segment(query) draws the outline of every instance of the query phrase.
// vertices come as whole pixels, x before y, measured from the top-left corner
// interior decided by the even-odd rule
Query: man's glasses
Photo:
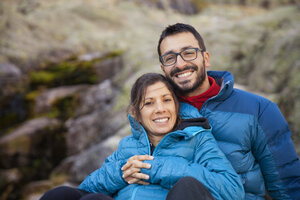
[[[187,48],[178,53],[169,53],[165,55],[161,56],[160,57],[160,62],[165,66],[169,66],[174,65],[177,61],[177,56],[180,55],[183,60],[186,61],[191,61],[196,59],[197,57],[197,51],[203,52],[204,51],[198,48]]]

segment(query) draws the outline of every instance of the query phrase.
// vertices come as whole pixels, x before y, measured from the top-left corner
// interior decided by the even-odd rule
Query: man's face
[[[193,96],[200,93],[202,85],[207,78],[206,71],[206,67],[209,67],[209,54],[206,52],[203,53],[204,57],[202,56],[200,51],[197,51],[197,59],[190,61],[184,61],[181,56],[177,56],[177,61],[174,65],[170,66],[165,66],[161,65],[161,67],[164,72],[166,76],[173,85],[182,95],[189,96]],[[171,52],[173,53],[177,53],[181,51],[186,48],[200,48],[198,42],[191,32],[184,32],[180,33],[166,37],[163,40],[160,47],[161,51],[161,56]]]

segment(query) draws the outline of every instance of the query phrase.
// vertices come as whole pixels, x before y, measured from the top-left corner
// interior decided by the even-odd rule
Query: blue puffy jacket
[[[228,72],[212,71],[208,71],[208,75],[214,78],[221,87],[221,89],[218,95],[207,100],[203,105],[199,113],[208,119],[213,128],[212,132],[220,147],[230,161],[237,173],[241,176],[246,194],[246,199],[263,199],[266,188],[273,199],[300,199],[300,163],[291,139],[291,134],[287,124],[276,104],[264,98],[254,94],[233,88],[234,81],[232,75]],[[199,111],[190,105],[190,113],[185,117],[196,116]]]
[[[236,173],[229,162],[219,148],[211,133],[211,129],[205,129],[200,126],[189,126],[181,130],[177,130],[166,135],[155,148],[153,153],[154,159],[150,161],[144,161],[151,164],[151,169],[142,169],[141,172],[149,175],[150,179],[148,180],[151,184],[147,186],[143,185],[135,184],[128,185],[122,177],[121,167],[126,163],[128,159],[134,155],[150,155],[150,144],[144,128],[131,117],[129,116],[130,123],[132,127],[132,135],[126,137],[120,141],[118,149],[111,156],[107,158],[102,167],[89,175],[79,186],[80,189],[95,193],[103,193],[112,196],[116,199],[135,199],[140,200],[165,199],[169,190],[180,178],[188,176],[194,177],[209,189],[213,196],[217,199],[239,200],[244,198],[244,190],[240,178]],[[183,109],[182,113],[186,113]]]

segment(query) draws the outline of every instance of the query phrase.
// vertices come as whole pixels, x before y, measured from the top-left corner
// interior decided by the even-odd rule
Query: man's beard
[[[205,67],[203,64],[202,67],[199,69],[203,72],[199,74],[198,69],[199,68],[195,65],[190,65],[181,70],[177,68],[174,68],[170,73],[170,75],[166,75],[167,80],[169,81],[176,91],[177,92],[184,96],[185,96],[189,93],[193,92],[194,91],[200,86],[202,85],[205,80],[206,76]],[[194,70],[195,73],[197,73],[196,81],[195,82],[192,86],[188,87],[182,86],[184,87],[182,87],[174,82],[171,77],[172,77],[177,73],[185,70],[189,70],[190,69]],[[183,84],[185,84],[184,82]]]

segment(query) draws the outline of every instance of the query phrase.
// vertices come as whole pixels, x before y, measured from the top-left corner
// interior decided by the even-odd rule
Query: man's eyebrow
[[[182,51],[189,48],[196,48],[190,45],[189,45],[187,46],[186,46],[180,49],[180,51]],[[175,52],[171,50],[169,51],[168,51],[161,56],[167,55],[172,53],[176,53]]]

